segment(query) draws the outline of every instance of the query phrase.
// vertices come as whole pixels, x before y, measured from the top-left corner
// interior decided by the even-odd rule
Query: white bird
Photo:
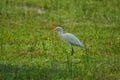
[[[82,44],[77,37],[70,33],[67,33],[63,34],[63,28],[62,28],[59,26],[54,29],[58,32],[58,33],[60,37],[61,38],[65,41],[69,43],[71,45],[71,55],[73,55],[74,51],[73,47],[72,46],[78,46],[82,48],[84,48],[83,42]]]

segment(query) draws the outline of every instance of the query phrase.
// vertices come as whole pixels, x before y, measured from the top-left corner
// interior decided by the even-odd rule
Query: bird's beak
[[[55,32],[56,31],[56,27],[55,29],[52,29],[52,32]]]

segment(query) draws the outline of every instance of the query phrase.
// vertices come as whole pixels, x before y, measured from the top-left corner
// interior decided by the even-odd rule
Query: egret
[[[80,41],[77,37],[70,33],[67,33],[63,34],[63,28],[62,28],[59,26],[54,29],[58,32],[58,33],[61,39],[62,39],[70,44],[71,48],[71,55],[73,55],[74,51],[73,47],[71,46],[78,46],[82,48],[84,48],[84,46],[82,42],[80,42]]]

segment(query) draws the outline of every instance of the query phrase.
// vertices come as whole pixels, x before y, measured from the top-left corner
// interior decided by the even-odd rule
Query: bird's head
[[[58,27],[55,28],[55,31],[60,32],[64,31],[63,30],[63,28],[62,28],[58,26]]]

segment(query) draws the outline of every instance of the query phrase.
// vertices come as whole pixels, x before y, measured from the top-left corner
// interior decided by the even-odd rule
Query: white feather
[[[63,29],[61,27],[57,27],[56,29],[59,35],[62,39],[70,44],[70,45],[79,46],[82,48],[84,47],[83,43],[79,41],[79,39],[77,37],[70,33],[67,33],[63,34]]]

